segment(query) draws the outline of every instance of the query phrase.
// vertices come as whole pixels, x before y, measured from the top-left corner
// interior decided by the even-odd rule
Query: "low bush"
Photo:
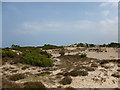
[[[73,79],[69,76],[67,76],[63,78],[60,82],[60,83],[64,85],[71,84],[72,80]]]
[[[25,75],[23,74],[13,74],[15,75],[11,75],[9,78],[9,80],[16,81],[22,79],[26,78],[25,77]]]
[[[18,53],[8,50],[2,50],[2,58],[3,58],[7,57],[12,58],[19,55],[16,54]]]
[[[62,75],[67,76],[74,76],[72,77],[81,76],[87,76],[88,75],[88,71],[86,70],[87,71],[79,70],[72,70],[71,72],[67,72]]]
[[[86,58],[87,56],[88,55],[84,53],[80,55],[80,58]]]
[[[51,54],[46,52],[47,51],[41,51],[40,54],[46,56],[47,58],[51,58],[52,55]]]
[[[120,64],[116,65],[119,67],[120,67]]]
[[[92,62],[91,67],[98,67],[98,65],[94,63],[93,64]]]
[[[98,62],[101,64],[106,64],[110,62],[107,60],[102,60]]]
[[[63,48],[63,46],[59,46],[47,44],[46,44],[40,48],[47,50],[48,49],[56,49]]]
[[[120,72],[120,69],[117,69],[118,72]]]
[[[118,78],[120,78],[120,77],[119,73],[115,73],[110,76],[112,76]]]
[[[12,73],[15,73],[19,70],[11,70]]]
[[[28,66],[24,66],[20,69],[24,70],[30,67]]]
[[[68,75],[73,76],[78,76],[79,75],[78,71],[74,70],[70,72],[69,71]],[[68,73],[64,74],[67,75],[67,74]]]
[[[43,76],[51,74],[51,72],[47,71],[49,72],[42,72],[37,75]]]
[[[85,69],[88,71],[95,71],[95,69],[91,67],[86,67]]]
[[[44,85],[43,83],[39,82],[28,82],[24,83],[24,88],[40,88],[42,90],[47,90],[47,89]]]
[[[63,51],[61,51],[58,53],[62,56],[64,56],[65,52]]]
[[[26,54],[23,58],[23,62],[24,64],[28,64],[36,66],[48,67],[52,66],[54,61],[50,59],[45,57],[46,56],[41,55],[28,53],[29,54]]]
[[[79,76],[87,76],[88,75],[88,71],[84,71],[80,70],[82,71],[78,71]]]

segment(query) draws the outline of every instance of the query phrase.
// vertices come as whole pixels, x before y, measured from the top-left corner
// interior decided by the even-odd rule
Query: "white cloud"
[[[109,3],[107,2],[106,3],[102,3],[101,2],[100,7],[105,7],[109,5]]]
[[[26,22],[22,24],[21,27],[22,32],[20,33],[37,33],[43,31],[52,31],[56,30],[61,27],[62,27],[62,23],[60,22],[46,22],[40,23],[42,22],[38,23],[40,22]]]
[[[104,16],[108,16],[110,14],[110,10],[105,10],[104,12],[103,10],[101,14]]]
[[[114,36],[117,36],[118,32],[118,18],[116,16],[115,18],[109,19],[101,20],[99,24],[100,24],[100,27],[99,28],[102,33],[107,34]]]
[[[93,26],[97,24],[96,23],[92,21],[86,20],[82,20],[84,21],[80,21],[74,24],[73,25],[74,29],[79,30],[87,30],[92,29],[92,30],[96,29],[96,26]]]
[[[118,2],[114,2],[108,1],[109,2],[104,2],[99,5],[101,8],[106,7],[114,7],[114,8],[118,7]]]
[[[23,34],[37,34],[43,32],[65,32],[63,31],[68,32],[82,32],[80,33],[87,32],[91,32],[89,33],[95,32],[100,35],[106,35],[104,36],[108,37],[112,38],[110,37],[116,38],[118,33],[118,19],[119,18],[115,17],[114,18],[102,20],[97,22],[93,21],[86,20],[75,22],[70,23],[72,22],[45,22],[41,23],[43,22],[38,23],[40,22],[35,23],[31,22],[26,22],[22,24],[19,28],[17,32],[20,34],[20,33]]]

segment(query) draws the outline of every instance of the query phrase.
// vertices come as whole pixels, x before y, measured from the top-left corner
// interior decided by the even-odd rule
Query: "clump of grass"
[[[51,74],[51,72],[47,71],[46,72],[42,72],[38,75],[41,75],[42,76]]]
[[[19,79],[24,79],[25,77],[25,75],[23,74],[13,74],[15,75],[11,75],[9,78],[9,80],[14,81],[21,80]]]
[[[73,79],[69,76],[67,76],[63,78],[60,82],[60,83],[64,85],[71,84],[72,80]]]
[[[60,51],[59,53],[62,57],[63,55],[64,57],[65,53],[64,51]]]
[[[115,73],[110,76],[112,76],[118,78],[120,78],[120,77],[119,73]]]
[[[92,62],[91,67],[97,67],[99,66],[95,63],[93,63]]]
[[[47,90],[47,89],[42,82],[28,82],[24,83],[24,88],[40,88],[42,90]]]
[[[87,58],[87,54],[83,53],[80,55],[80,58]]]
[[[107,60],[102,60],[98,62],[100,62],[100,64],[106,64],[110,62]]]
[[[120,67],[120,64],[116,65],[119,67]]]
[[[86,70],[72,70],[71,72],[67,72],[62,75],[67,76],[75,76],[73,77],[78,76],[87,76],[88,75],[88,71]]]
[[[120,72],[120,69],[117,69],[118,72]]]
[[[86,67],[84,68],[88,71],[95,71],[95,69],[91,67]]]
[[[15,73],[19,70],[13,70],[10,72]]]
[[[30,67],[28,66],[24,66],[20,69],[24,70]]]

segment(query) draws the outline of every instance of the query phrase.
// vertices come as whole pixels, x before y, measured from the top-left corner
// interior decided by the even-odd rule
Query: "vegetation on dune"
[[[46,44],[40,48],[47,50],[48,49],[56,49],[63,48],[63,46],[59,46],[47,44]]]
[[[46,52],[47,51],[43,51],[39,48],[35,47],[15,47],[11,48],[11,49],[19,51],[21,51],[23,56],[27,54],[27,53],[40,54],[46,56],[48,58],[50,58],[52,55],[51,54]]]
[[[21,88],[20,85],[17,84],[13,81],[11,81],[5,78],[3,78],[2,81],[2,89],[4,90],[4,88]]]
[[[86,44],[82,43],[74,44],[75,45],[78,47],[97,47],[95,46],[104,47],[116,47],[120,48],[120,43],[110,42],[112,43],[107,44],[99,45],[84,43]]]
[[[69,76],[66,76],[59,82],[64,85],[71,84],[72,80],[73,79]]]
[[[86,45],[82,43],[80,43],[76,45],[78,46],[76,47],[84,47]]]
[[[20,47],[20,45],[17,45],[13,44],[12,43],[11,48]]]
[[[23,62],[24,64],[28,64],[32,65],[45,67],[49,67],[53,65],[53,60],[50,59],[45,57],[46,56],[35,54],[29,53],[24,56],[23,57]]]
[[[24,70],[30,67],[28,66],[24,66],[20,69]]]
[[[120,48],[120,43],[118,43],[110,42],[112,43],[100,45],[100,47],[116,47]]]
[[[87,71],[81,70],[73,70],[70,72],[68,72],[63,75],[66,76],[75,76],[73,77],[80,76],[87,76],[88,75],[88,71],[86,70]]]
[[[47,51],[41,51],[40,54],[46,56],[47,58],[51,58],[52,55],[51,54],[46,52]]]
[[[87,54],[83,53],[81,55],[80,53],[80,58],[86,58],[87,56]]]
[[[21,80],[19,79],[24,79],[25,77],[25,75],[23,74],[13,74],[15,75],[11,75],[9,78],[9,80],[14,81]]]
[[[28,82],[24,83],[24,88],[40,88],[42,90],[47,90],[47,89],[42,82]]]
[[[10,50],[2,50],[2,58],[7,57],[12,58],[16,56],[18,56],[17,53]]]
[[[18,56],[22,58],[22,63],[27,64],[38,66],[47,67],[49,67],[53,65],[53,62],[50,58],[52,55],[46,52],[47,51],[43,51],[39,48],[33,47],[21,47],[17,45],[12,45],[11,47],[13,48],[6,48],[8,49],[4,48],[2,52],[2,56],[3,58],[6,57],[12,58],[19,55],[17,55],[17,53],[12,51],[12,50],[16,50],[17,51],[22,53]],[[14,59],[17,61],[19,60]]]
[[[95,47],[97,45],[93,44],[89,44],[85,43],[86,44],[82,43],[79,43],[75,45],[78,47]]]
[[[115,73],[114,72],[111,76],[118,78],[120,78],[119,72]]]
[[[60,51],[59,53],[62,57],[63,55],[64,57],[65,53],[64,51]]]

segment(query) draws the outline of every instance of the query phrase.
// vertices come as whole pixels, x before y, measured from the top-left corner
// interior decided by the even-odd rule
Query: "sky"
[[[13,44],[17,44],[21,46],[40,46],[45,44],[62,45],[68,45],[76,43],[88,43],[101,44],[113,42],[118,42],[118,8],[117,3],[113,2],[3,2],[2,5],[2,46],[4,47],[8,47],[12,45]]]

